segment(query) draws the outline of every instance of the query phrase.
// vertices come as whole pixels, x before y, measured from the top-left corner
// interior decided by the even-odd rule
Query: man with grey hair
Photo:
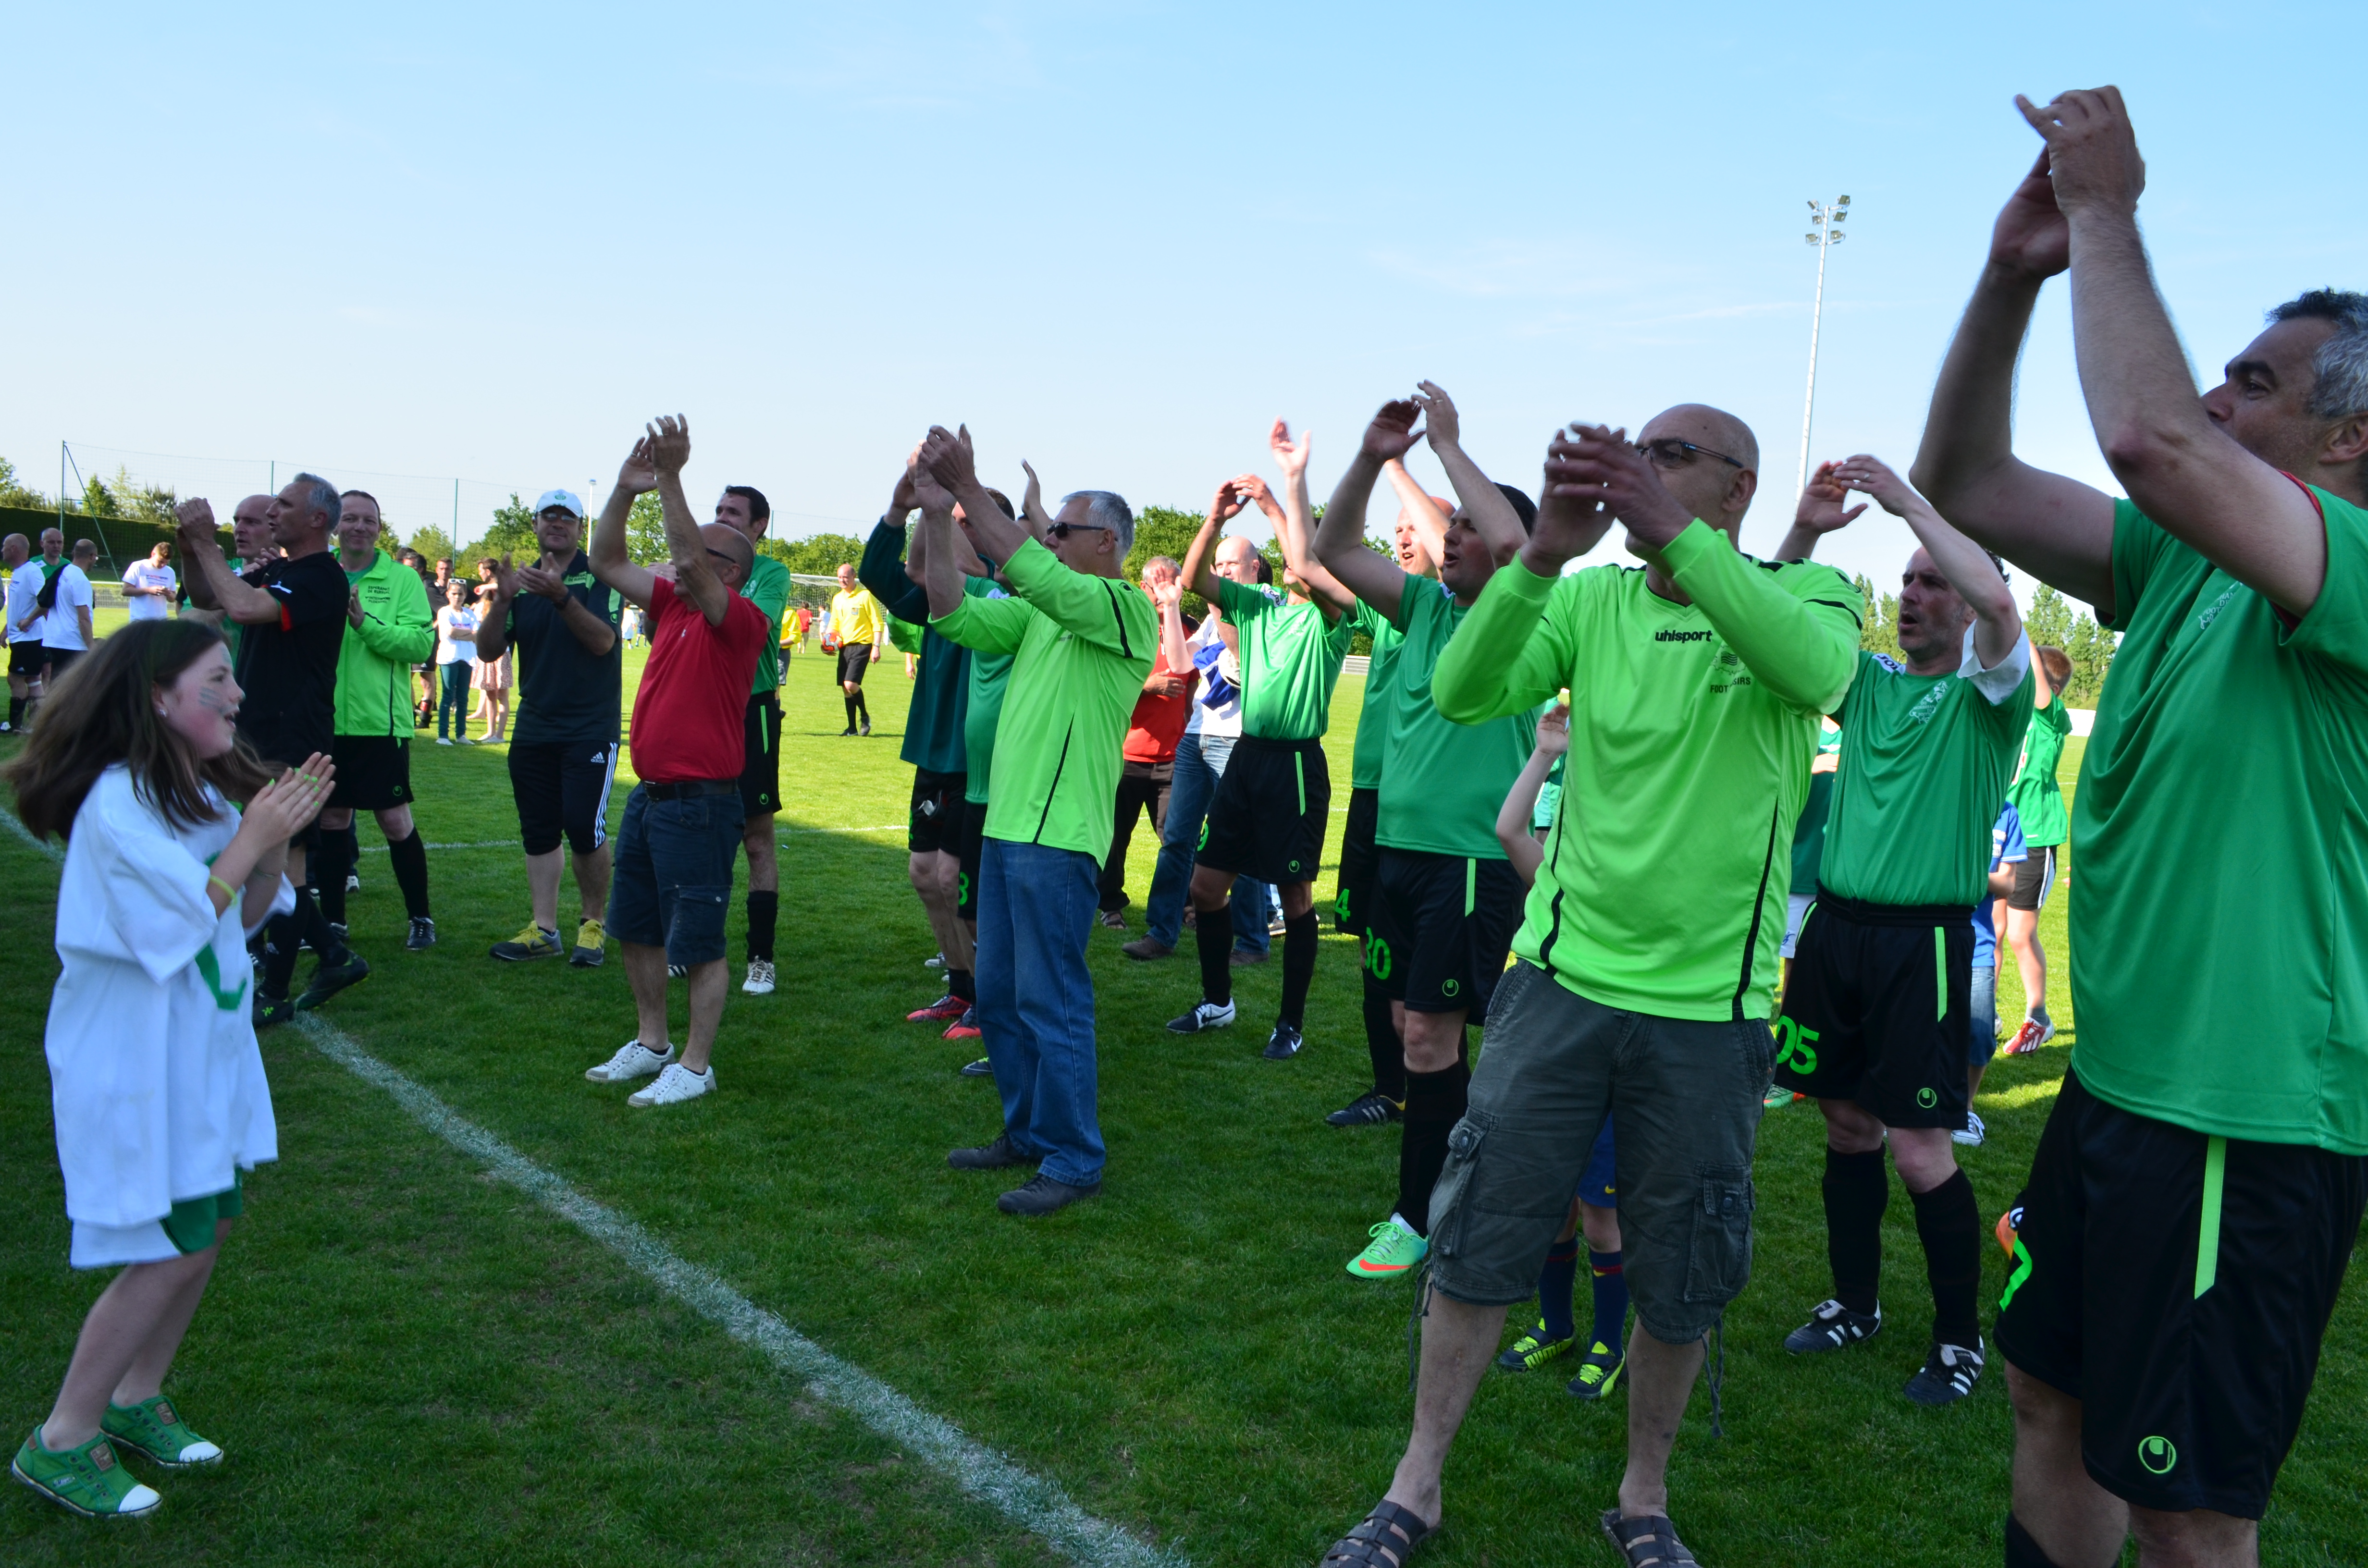
[[[48,600],[43,617],[41,640],[45,662],[44,685],[55,683],[89,648],[94,641],[93,611],[96,604],[90,574],[97,565],[97,551],[94,540],[76,540],[69,562],[53,573],[42,597]]]
[[[1985,265],[1941,373],[1914,479],[1964,532],[2094,609],[2122,639],[2089,735],[2070,832],[2082,879],[2068,937],[2079,1037],[2010,1220],[2014,1264],[1994,1327],[2017,1424],[2007,1563],[2102,1568],[2136,1535],[2142,1562],[2250,1563],[2277,1470],[2294,1441],[2368,1193],[2368,988],[2357,934],[2368,925],[2368,829],[2357,810],[2368,779],[2368,297],[2320,289],[2284,304],[2201,398],[2149,267],[2135,213],[2146,173],[2119,90],[2110,86],[2019,107],[2046,147],[1997,219]],[[2044,280],[2067,270],[2078,361],[2089,419],[2125,500],[2030,466],[2012,451],[2015,365]]]
[[[1144,562],[1140,584],[1159,614],[1159,650],[1129,721],[1116,799],[1111,846],[1103,865],[1097,894],[1103,926],[1124,929],[1125,861],[1136,820],[1148,810],[1156,842],[1164,839],[1178,743],[1189,720],[1197,673],[1184,642],[1198,624],[1181,616],[1181,566],[1164,554]]]
[[[1128,715],[1152,666],[1156,631],[1152,602],[1119,574],[1133,539],[1133,515],[1118,494],[1092,490],[1068,494],[1042,542],[1001,513],[978,479],[969,436],[933,427],[913,460],[914,493],[928,530],[925,570],[934,630],[976,653],[1013,655],[998,730],[980,876],[975,1009],[1002,1104],[1003,1131],[989,1144],[950,1153],[954,1168],[991,1170],[1042,1162],[1038,1175],[997,1201],[1005,1213],[1046,1215],[1100,1190],[1105,1149],[1098,1122],[1094,991],[1085,957]],[[951,511],[958,503],[979,551],[1000,562],[1013,598],[966,597]],[[1041,516],[1032,470],[1025,513]]]
[[[0,541],[0,564],[9,572],[6,606],[6,636],[9,648],[8,678],[10,693],[6,732],[21,731],[41,671],[40,613],[37,596],[45,580],[43,570],[30,564],[30,547],[25,536],[12,533]]]
[[[315,474],[300,473],[269,500],[263,517],[278,555],[233,573],[220,545],[211,507],[202,497],[182,503],[176,511],[191,601],[201,610],[219,610],[239,631],[234,676],[243,691],[238,716],[239,733],[267,763],[293,767],[334,752],[336,683],[352,591],[330,543],[344,504],[337,487]],[[286,1022],[300,1006],[313,1007],[368,975],[370,968],[335,934],[320,908],[308,874],[317,870],[320,830],[316,823],[290,844],[288,873],[295,890],[295,909],[267,926],[264,972],[253,1004],[257,1027]],[[312,945],[319,962],[302,998],[291,1001],[288,990],[301,944]]]

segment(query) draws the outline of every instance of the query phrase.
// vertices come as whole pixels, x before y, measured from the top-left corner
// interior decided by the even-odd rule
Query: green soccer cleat
[[[1497,1358],[1497,1365],[1503,1369],[1519,1372],[1532,1369],[1568,1352],[1576,1344],[1576,1334],[1560,1338],[1550,1338],[1545,1325],[1542,1321],[1519,1338]]]
[[[1370,1244],[1345,1267],[1348,1273],[1360,1278],[1383,1278],[1398,1277],[1414,1269],[1428,1256],[1428,1239],[1417,1234],[1395,1215],[1369,1229]]]
[[[1588,1400],[1601,1399],[1612,1392],[1624,1369],[1624,1354],[1597,1339],[1582,1358],[1578,1372],[1566,1386],[1566,1392],[1574,1397]]]
[[[165,1466],[178,1468],[217,1464],[223,1458],[221,1448],[199,1436],[183,1423],[172,1403],[161,1394],[129,1408],[111,1403],[102,1418],[102,1431],[122,1447]]]
[[[85,1517],[128,1517],[149,1514],[162,1500],[156,1491],[136,1482],[123,1468],[105,1431],[80,1446],[58,1453],[41,1446],[38,1426],[12,1460],[12,1474],[23,1483],[60,1506]]]

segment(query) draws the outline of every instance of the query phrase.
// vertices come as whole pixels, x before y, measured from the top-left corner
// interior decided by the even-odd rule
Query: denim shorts
[[[1993,1057],[1999,1043],[1996,1037],[1995,966],[1975,966],[1972,971],[1968,1062],[1971,1068],[1984,1068]]]
[[[625,943],[666,949],[669,966],[690,967],[726,958],[724,924],[733,888],[735,857],[741,847],[744,816],[736,779],[725,792],[675,799],[652,799],[649,785],[637,785],[628,798],[617,839],[606,929]]]
[[[1689,1344],[1709,1332],[1748,1280],[1750,1264],[1754,1144],[1774,1051],[1765,1020],[1685,1020],[1614,1009],[1579,996],[1539,967],[1521,960],[1497,987],[1469,1094],[1469,1110],[1450,1134],[1448,1159],[1431,1200],[1430,1264],[1439,1290],[1474,1305],[1512,1304],[1529,1297],[1609,1112],[1616,1136],[1616,1189],[1627,1279],[1641,1325],[1665,1344]]]

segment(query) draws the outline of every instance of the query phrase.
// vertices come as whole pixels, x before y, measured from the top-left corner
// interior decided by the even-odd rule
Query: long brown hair
[[[128,763],[140,795],[174,824],[192,828],[216,818],[204,796],[204,785],[211,783],[231,800],[246,800],[273,776],[241,736],[222,756],[200,760],[155,710],[154,688],[170,684],[209,650],[225,642],[218,629],[197,619],[137,620],[100,642],[57,681],[40,706],[25,749],[4,771],[16,790],[18,814],[35,835],[66,837],[85,798],[104,770],[117,762]]]

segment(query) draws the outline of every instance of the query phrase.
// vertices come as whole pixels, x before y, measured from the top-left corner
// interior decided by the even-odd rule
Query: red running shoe
[[[937,1001],[906,1016],[907,1021],[916,1022],[950,1020],[959,1018],[968,1010],[969,1003],[948,993]]]

